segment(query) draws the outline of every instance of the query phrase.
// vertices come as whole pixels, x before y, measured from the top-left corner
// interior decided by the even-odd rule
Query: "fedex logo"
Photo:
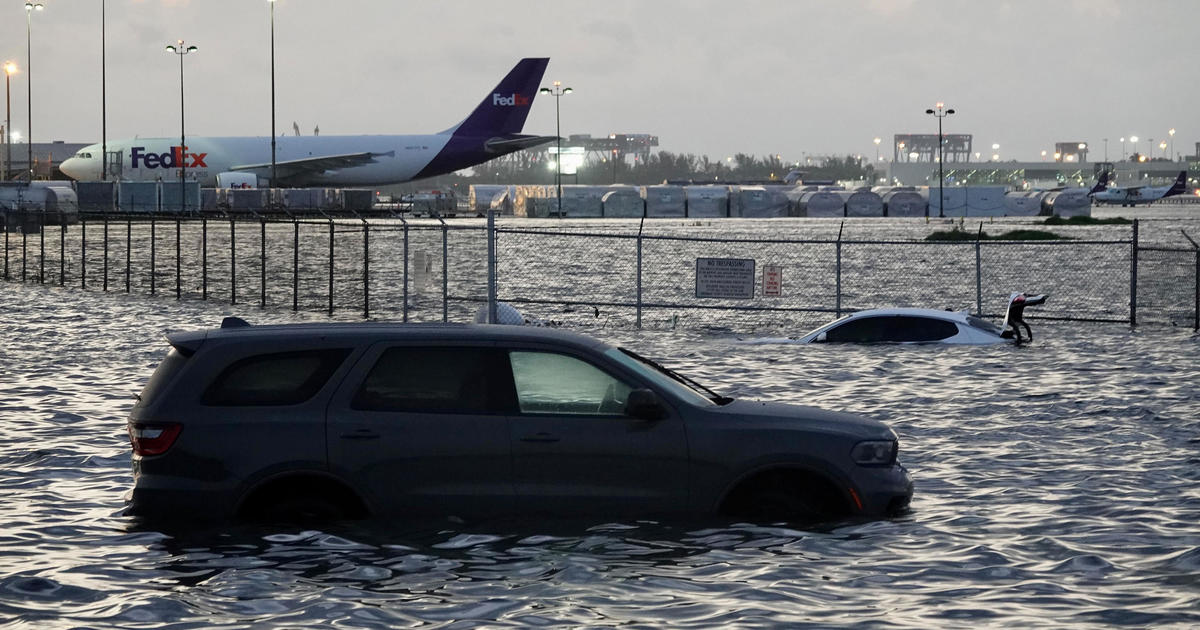
[[[530,98],[516,93],[509,96],[504,96],[494,92],[493,97],[492,104],[498,106],[530,106]]]
[[[188,168],[208,167],[205,161],[207,153],[187,153],[187,146],[172,146],[170,152],[160,153],[146,152],[144,147],[131,147],[131,154],[132,169],[145,168],[150,169],[163,168],[170,169],[183,167]]]

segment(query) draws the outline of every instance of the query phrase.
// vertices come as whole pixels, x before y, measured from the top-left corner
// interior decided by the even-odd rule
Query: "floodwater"
[[[212,327],[227,313],[265,323],[327,318],[313,314],[5,282],[0,293],[0,627],[210,628],[337,627],[806,627],[945,628],[953,627],[1192,628],[1200,624],[1200,338],[1185,328],[1035,322],[1036,342],[1026,347],[855,346],[750,344],[734,333],[600,328],[590,333],[640,350],[732,396],[810,404],[865,414],[891,424],[901,436],[901,457],[917,482],[911,513],[892,519],[805,527],[724,520],[634,521],[357,522],[315,530],[242,526],[165,532],[137,528],[121,511],[131,481],[125,419],[133,398],[165,351],[164,331]]]

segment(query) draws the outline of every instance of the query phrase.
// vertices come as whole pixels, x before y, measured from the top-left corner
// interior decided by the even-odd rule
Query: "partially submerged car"
[[[723,513],[761,519],[823,519],[850,516],[880,517],[905,510],[913,493],[910,475],[898,461],[898,436],[882,422],[804,406],[731,400],[633,352],[564,330],[523,326],[373,323],[252,326],[230,317],[221,329],[167,335],[171,348],[141,394],[128,419],[135,483],[130,496],[130,514],[177,518],[244,517],[283,519],[377,515],[597,514],[606,515]]]
[[[1004,323],[1000,326],[964,311],[953,311],[922,308],[887,308],[858,311],[818,328],[795,340],[800,343],[845,342],[862,343],[935,343],[968,344],[1026,343],[1033,340],[1032,332],[1023,315],[1025,307],[1044,303],[1048,296],[1011,293]]]

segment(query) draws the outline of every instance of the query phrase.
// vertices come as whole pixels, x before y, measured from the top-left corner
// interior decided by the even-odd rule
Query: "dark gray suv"
[[[648,359],[579,334],[553,329],[515,326],[370,323],[249,326],[237,319],[216,330],[168,335],[171,350],[148,382],[128,420],[135,480],[129,512],[146,516],[287,518],[380,515],[596,514],[631,515],[722,513],[751,518],[787,520],[889,515],[906,509],[913,491],[909,473],[897,462],[897,435],[882,422],[816,408],[727,399]]]

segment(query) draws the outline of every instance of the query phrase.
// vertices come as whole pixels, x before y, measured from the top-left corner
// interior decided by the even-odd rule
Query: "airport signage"
[[[493,93],[492,104],[500,106],[530,106],[530,98],[516,93],[509,96],[504,96],[498,93]]]
[[[721,258],[696,258],[695,294],[697,298],[753,299],[756,281],[755,260],[751,259]]]
[[[134,169],[141,168],[154,169],[158,168],[171,169],[182,167],[191,168],[207,168],[205,161],[208,153],[187,153],[187,146],[172,146],[170,151],[162,153],[146,152],[145,146],[131,147],[131,162]]]

